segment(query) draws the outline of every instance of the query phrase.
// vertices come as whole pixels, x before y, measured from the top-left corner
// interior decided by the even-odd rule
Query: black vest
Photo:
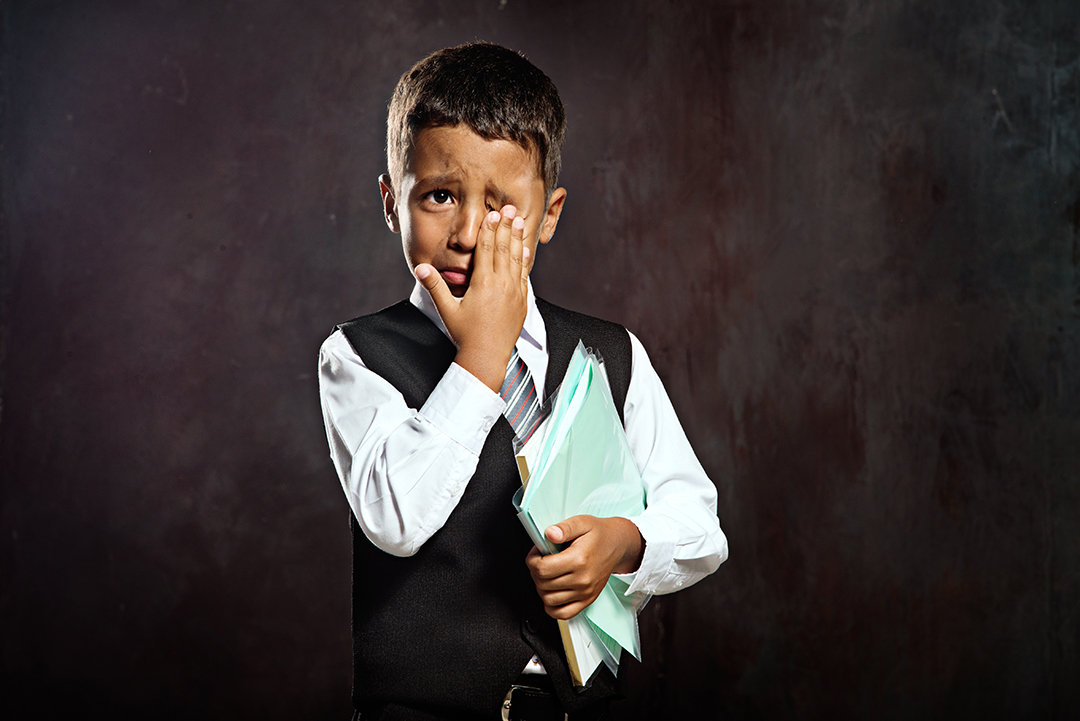
[[[380,550],[364,536],[353,516],[353,578],[354,704],[362,711],[388,702],[448,715],[464,712],[496,719],[504,696],[534,653],[541,659],[567,712],[622,693],[620,684],[603,665],[585,691],[573,689],[556,622],[546,614],[523,560],[532,544],[512,509],[511,500],[520,483],[512,448],[513,430],[501,416],[488,435],[473,477],[448,521],[412,557],[396,557]],[[406,300],[381,311],[338,325],[367,366],[395,386],[412,409],[421,407],[453,361],[457,349],[430,320]],[[628,333],[620,326],[536,300],[546,325],[549,361],[545,386],[549,395],[562,379],[578,339],[603,356],[616,406],[621,416],[630,377],[631,349]]]

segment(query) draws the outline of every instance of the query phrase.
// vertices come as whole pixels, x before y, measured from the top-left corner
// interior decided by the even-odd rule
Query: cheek
[[[413,216],[403,227],[403,245],[407,254],[417,262],[428,262],[433,256],[445,243],[446,231],[439,219],[428,216]]]

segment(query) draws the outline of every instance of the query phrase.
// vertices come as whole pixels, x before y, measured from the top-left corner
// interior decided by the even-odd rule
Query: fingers
[[[547,588],[545,584],[537,583],[537,592],[544,604],[546,613],[554,618],[565,619],[571,618],[594,602],[605,586],[605,582],[591,584],[577,583],[564,587]]]
[[[496,236],[500,226],[501,214],[496,211],[492,210],[487,215],[481,225],[473,255],[473,265],[472,278],[475,280],[494,269],[494,260],[496,241]]]
[[[544,556],[534,547],[526,557],[526,562],[538,594],[544,604],[546,613],[554,618],[567,619],[575,616],[595,600],[606,584],[608,575],[603,568],[589,563],[589,551],[575,544],[559,553]],[[556,531],[562,533],[564,529],[553,526],[548,529],[548,538]],[[575,532],[574,523],[570,523],[570,532]],[[568,525],[564,520],[560,527]]]
[[[516,217],[512,219],[511,231],[509,271],[513,273],[520,273],[521,278],[527,278],[527,265],[526,261],[528,250],[524,246],[524,233],[525,223],[523,217]]]
[[[488,267],[496,273],[513,273],[515,278],[519,276],[520,270],[523,263],[524,219],[517,216],[517,208],[512,205],[506,205],[498,212],[492,211],[486,216],[481,228],[474,254],[474,277],[478,269],[486,271]]]
[[[596,599],[594,598],[587,601],[576,601],[561,605],[551,605],[545,601],[545,612],[551,617],[560,620],[568,620],[577,615],[591,604]]]
[[[492,260],[493,269],[498,273],[505,274],[513,273],[512,278],[518,278],[520,272],[522,240],[524,225],[523,219],[516,217],[517,211],[514,205],[507,205],[502,208],[499,221],[494,240],[494,254]]]
[[[547,613],[554,618],[567,619],[575,615],[595,601],[604,587],[605,583],[593,584],[573,584],[568,587],[557,586],[549,589],[549,584],[537,582],[536,588]]]
[[[418,264],[415,270],[416,277],[423,286],[430,294],[438,312],[445,322],[448,315],[454,312],[458,306],[458,302],[441,276],[431,264]]]
[[[545,578],[549,572],[544,563],[545,558],[534,545],[527,556],[526,561],[538,593],[545,607],[545,612],[554,618],[561,619],[569,619],[585,608],[589,604],[580,602],[583,595],[580,590],[571,590],[563,587],[567,580],[565,574],[559,574],[559,579],[551,580]]]
[[[444,297],[442,306],[437,301],[436,306],[458,351],[455,360],[460,366],[498,393],[504,379],[506,366],[527,314],[528,285],[523,270],[525,224],[513,205],[505,205],[501,212],[490,211],[481,222],[473,251],[468,286],[455,308]],[[421,278],[424,287],[441,291],[439,282]]]
[[[537,567],[538,569],[539,562],[543,557],[537,547],[533,546],[527,555],[526,560],[526,564],[529,569],[532,574]]]
[[[577,603],[555,608],[545,606],[545,611],[549,616],[558,620],[569,620],[585,609],[590,604],[582,603]]]

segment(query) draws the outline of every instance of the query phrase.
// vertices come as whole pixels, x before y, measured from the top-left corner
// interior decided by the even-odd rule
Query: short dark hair
[[[565,113],[557,90],[551,80],[521,54],[492,43],[474,42],[438,51],[420,61],[400,78],[389,106],[387,133],[387,155],[391,181],[397,189],[419,132],[430,127],[466,125],[483,138],[510,140],[537,156],[538,168],[548,197],[555,188],[561,165],[561,149],[565,131]]]

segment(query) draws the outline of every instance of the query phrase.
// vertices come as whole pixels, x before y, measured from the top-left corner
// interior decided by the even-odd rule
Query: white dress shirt
[[[350,505],[365,535],[380,549],[398,556],[412,555],[445,523],[460,499],[475,469],[488,433],[506,406],[500,396],[455,363],[450,366],[421,409],[410,408],[394,386],[367,368],[340,330],[333,332],[322,345],[319,364],[320,395],[331,456]],[[640,597],[677,591],[713,572],[728,556],[727,540],[717,521],[717,493],[693,452],[668,397],[639,340],[630,333],[632,353],[631,377],[624,407],[624,424],[630,448],[646,485],[647,510],[632,518],[646,544],[639,570],[620,576],[631,585],[626,593]],[[548,360],[547,333],[530,284],[527,316],[516,347],[533,378],[538,396],[543,397]],[[409,301],[446,333],[429,294],[417,282]],[[514,512],[507,498],[507,513]]]

